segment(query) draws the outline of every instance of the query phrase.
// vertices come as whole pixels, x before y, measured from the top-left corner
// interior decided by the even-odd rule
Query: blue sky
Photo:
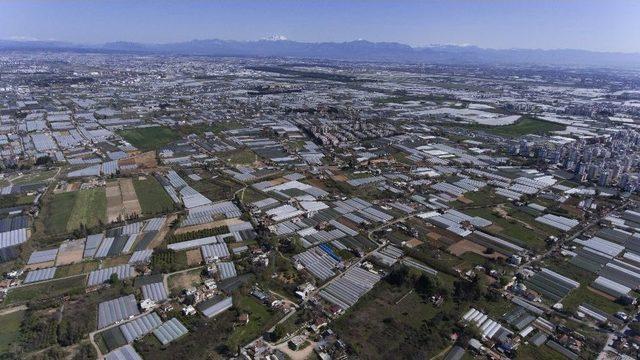
[[[1,0],[0,5],[0,39],[51,39],[81,43],[99,43],[112,41],[169,42],[204,39],[254,40],[274,35],[282,35],[292,40],[313,42],[364,39],[372,41],[393,41],[418,46],[430,44],[470,44],[491,48],[570,48],[606,51],[640,52],[640,0],[431,0],[359,1],[340,0],[310,1],[301,0],[279,1],[262,1],[126,0],[65,1],[49,0]]]

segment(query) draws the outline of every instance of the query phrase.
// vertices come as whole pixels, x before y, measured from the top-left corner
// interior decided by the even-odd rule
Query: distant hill
[[[115,42],[93,45],[43,41],[22,41],[0,40],[0,50],[28,50],[124,52],[193,55],[230,56],[287,57],[341,60],[410,62],[458,64],[522,64],[621,67],[632,67],[640,69],[640,53],[630,53],[599,52],[569,49],[546,50],[534,49],[489,49],[472,46],[443,46],[413,47],[404,44],[389,42],[371,42],[362,40],[337,43],[333,42],[311,43],[281,40],[236,41],[212,39],[160,44],[148,44],[128,42]]]

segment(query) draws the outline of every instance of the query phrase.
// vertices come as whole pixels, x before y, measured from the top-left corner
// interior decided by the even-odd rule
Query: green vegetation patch
[[[106,222],[106,194],[104,188],[95,188],[84,190],[56,194],[49,198],[46,202],[41,216],[44,220],[44,233],[51,235],[66,234],[82,227],[89,228],[93,228]]]
[[[507,125],[496,126],[476,124],[469,124],[459,125],[462,127],[472,130],[482,131],[493,134],[508,137],[516,137],[529,134],[546,135],[554,131],[561,131],[566,129],[566,126],[532,117],[524,116],[513,124]]]
[[[225,200],[229,200],[233,198],[236,191],[242,188],[241,186],[230,179],[220,176],[214,179],[206,177],[208,175],[203,175],[201,180],[190,182],[191,186],[206,197],[214,202]]]
[[[560,234],[557,230],[547,227],[540,223],[536,222],[534,217],[527,213],[518,210],[510,206],[505,206],[504,210],[507,214],[508,218],[502,217],[500,213],[492,208],[470,209],[463,211],[471,216],[478,216],[491,221],[496,227],[489,227],[484,230],[504,237],[508,240],[531,249],[540,250],[545,248],[545,241],[548,236]]]
[[[93,260],[89,261],[62,266],[57,267],[55,274],[55,278],[62,278],[76,275],[85,274],[97,269],[99,265],[98,261]]]
[[[18,340],[18,334],[20,327],[21,322],[25,315],[25,310],[17,311],[1,316],[0,317],[0,322],[2,325],[0,328],[0,353],[4,354],[8,352],[13,344]]]
[[[106,222],[106,193],[103,187],[78,191],[75,203],[66,226],[66,230],[70,232],[83,226],[87,228],[92,228]]]
[[[31,285],[27,285],[16,288],[9,291],[3,304],[5,306],[18,303],[22,303],[45,300],[59,297],[67,295],[71,295],[83,293],[85,289],[85,282],[86,276],[83,275],[74,277],[37,283]]]
[[[150,215],[169,212],[175,209],[175,204],[163,188],[154,177],[149,177],[144,180],[133,179],[134,188],[143,213]]]
[[[221,156],[229,161],[228,162],[233,163],[231,164],[247,165],[251,164],[257,160],[258,160],[258,155],[248,148],[245,148],[225,154]]]
[[[169,128],[165,127],[146,127],[144,128],[136,128],[121,130],[116,133],[121,136],[128,142],[142,151],[153,150],[160,148],[181,138],[176,132]]]
[[[154,274],[159,273],[168,273],[177,271],[182,270],[188,268],[188,264],[187,259],[186,252],[183,251],[179,252],[174,251],[170,249],[156,249],[153,254],[151,258],[151,262],[150,266]]]
[[[14,207],[18,206],[22,206],[32,204],[35,196],[23,195],[5,195],[0,197],[0,208]]]
[[[248,313],[250,320],[248,324],[236,327],[235,331],[232,333],[227,341],[227,345],[230,349],[234,349],[245,344],[258,337],[265,331],[275,324],[275,314],[271,311],[263,304],[259,303],[256,299],[247,295],[242,295],[234,297],[234,305],[239,313]]]

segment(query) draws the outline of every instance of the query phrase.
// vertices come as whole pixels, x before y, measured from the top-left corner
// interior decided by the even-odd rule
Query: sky
[[[309,42],[340,42],[360,39],[403,43],[415,46],[438,44],[473,45],[486,48],[582,49],[599,51],[640,52],[640,0],[395,0],[391,1],[375,0],[273,0],[230,0],[206,1],[182,0],[0,0],[0,39],[23,39],[54,40],[90,44],[118,41],[161,43],[185,41],[196,39],[255,40],[274,36],[283,36],[291,40]]]

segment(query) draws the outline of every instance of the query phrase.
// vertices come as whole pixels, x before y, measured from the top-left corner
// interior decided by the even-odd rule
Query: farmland
[[[143,180],[137,179],[133,179],[133,185],[143,214],[151,215],[168,212],[174,209],[175,207],[174,203],[156,179],[152,177],[149,177]]]
[[[153,150],[160,148],[180,138],[178,134],[171,129],[164,127],[146,127],[142,128],[128,129],[119,131],[118,134],[131,144],[142,151]]]
[[[0,326],[0,353],[7,353],[9,350],[12,344],[18,340],[18,333],[20,326],[22,320],[24,316],[24,310],[18,310],[5,315],[0,316],[0,322],[3,326]]]
[[[46,215],[44,218],[44,232],[51,235],[60,234],[65,234],[82,227],[91,228],[106,222],[106,198],[104,188],[96,188],[84,190],[54,194],[45,204],[43,211]]]
[[[86,276],[82,275],[78,276],[27,285],[9,291],[3,305],[7,306],[14,304],[25,303],[31,301],[36,301],[54,298],[66,295],[77,294],[84,292]]]

